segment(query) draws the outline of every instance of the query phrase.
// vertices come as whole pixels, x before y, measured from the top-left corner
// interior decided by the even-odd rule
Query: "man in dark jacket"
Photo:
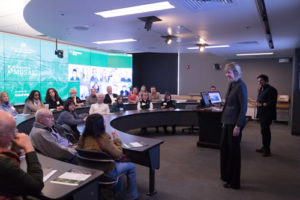
[[[271,154],[270,148],[271,136],[270,126],[272,122],[272,120],[276,120],[276,112],[277,94],[277,90],[269,84],[269,79],[267,75],[262,74],[257,77],[258,85],[259,83],[260,87],[258,92],[257,101],[257,116],[260,122],[262,138],[262,142],[263,146],[262,148],[256,150],[257,152],[262,153],[264,157],[272,155]]]

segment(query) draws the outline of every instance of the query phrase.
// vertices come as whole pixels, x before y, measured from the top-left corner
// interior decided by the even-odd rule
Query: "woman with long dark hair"
[[[30,94],[27,98],[25,102],[23,113],[25,114],[29,114],[34,113],[38,110],[45,107],[42,101],[41,100],[40,92],[37,90],[32,90]]]
[[[127,193],[128,195],[128,199],[138,199],[138,193],[136,181],[136,169],[135,165],[131,162],[119,162],[124,156],[122,149],[122,141],[118,137],[116,132],[112,132],[113,140],[112,140],[110,135],[105,131],[105,124],[102,115],[98,114],[92,114],[87,117],[85,129],[83,133],[80,138],[79,144],[79,148],[90,150],[94,150],[106,152],[112,156],[116,162],[115,163],[118,174],[126,174],[127,178],[128,185],[128,189]],[[121,189],[122,185],[122,181],[120,176],[116,189],[117,191]],[[113,177],[117,174],[114,169],[109,175]]]
[[[46,94],[45,100],[48,105],[49,103],[49,109],[63,110],[61,109],[65,108],[63,106],[63,102],[59,96],[57,91],[53,88],[48,88]]]

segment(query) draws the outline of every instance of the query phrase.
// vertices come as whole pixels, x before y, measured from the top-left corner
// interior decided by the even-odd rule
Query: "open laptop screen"
[[[215,92],[208,92],[208,95],[210,100],[212,104],[217,104],[222,103],[222,99],[220,94],[221,93],[217,91]]]
[[[206,107],[210,106],[210,101],[209,100],[208,93],[206,92],[201,92],[200,95],[201,93],[202,101],[202,105]]]

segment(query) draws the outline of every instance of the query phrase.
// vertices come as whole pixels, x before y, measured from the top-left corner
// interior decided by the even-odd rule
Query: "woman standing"
[[[25,102],[24,110],[23,113],[25,114],[29,114],[34,113],[38,110],[45,107],[44,106],[44,105],[42,101],[41,102],[40,92],[37,90],[33,90],[28,97]]]
[[[241,158],[240,143],[242,135],[242,130],[245,125],[245,117],[247,109],[247,88],[245,84],[241,79],[241,70],[239,65],[235,63],[230,63],[225,66],[225,74],[230,84],[226,95],[226,99],[224,107],[221,121],[223,125],[221,140],[221,179],[226,182],[223,186],[226,188],[240,189]]]
[[[46,93],[46,97],[45,100],[48,105],[49,103],[49,109],[55,109],[59,111],[63,109],[63,102],[59,96],[57,91],[53,88],[49,88]]]
[[[136,180],[136,169],[135,165],[131,162],[118,162],[118,160],[121,160],[123,156],[122,145],[122,141],[118,137],[116,132],[112,132],[113,140],[112,140],[110,135],[105,131],[105,126],[103,117],[99,114],[93,114],[88,116],[86,123],[85,129],[80,139],[79,144],[79,148],[90,150],[102,151],[108,153],[114,158],[116,167],[118,174],[124,174],[127,176],[128,186],[128,192],[127,190],[128,199],[133,200],[138,198],[138,192]],[[120,176],[117,186],[117,190],[121,188],[122,184],[122,180]],[[117,175],[115,170],[108,174],[113,177]]]

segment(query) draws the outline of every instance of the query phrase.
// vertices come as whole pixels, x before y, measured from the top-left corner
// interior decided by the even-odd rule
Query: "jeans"
[[[135,165],[131,162],[115,162],[116,167],[109,175],[112,177],[117,177],[115,176],[119,175],[119,180],[115,188],[116,192],[121,191],[122,189],[122,176],[123,174],[127,176],[128,192],[128,199],[132,200],[138,198],[138,193],[136,179],[136,169]]]

